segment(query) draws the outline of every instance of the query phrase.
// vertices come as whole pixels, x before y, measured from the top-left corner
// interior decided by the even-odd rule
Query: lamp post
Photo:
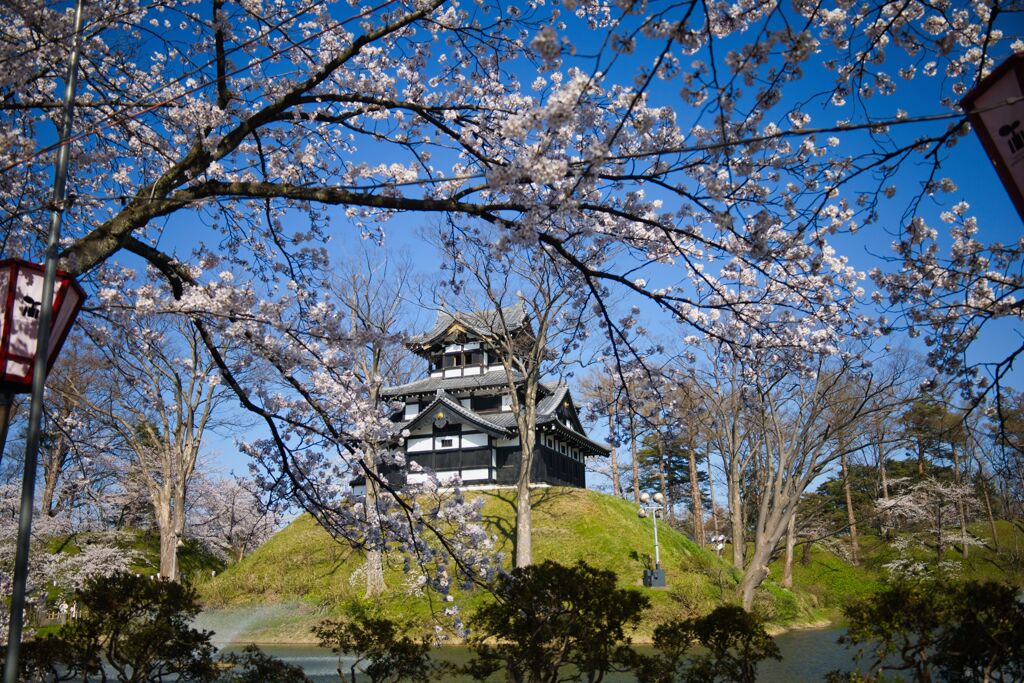
[[[5,683],[17,681],[17,660],[19,655],[31,534],[31,524],[42,407],[41,403],[43,383],[68,334],[85,298],[84,291],[74,279],[54,267],[50,273],[42,266],[18,259],[0,260],[0,402],[5,404],[0,412],[0,453],[5,445],[11,411],[10,402],[16,393],[32,393],[23,477],[17,546],[11,598],[10,624],[5,667]]]
[[[644,569],[643,585],[647,587],[654,587],[661,588],[666,586],[665,574],[660,564],[660,554],[657,527],[657,517],[663,511],[664,499],[661,493],[655,493],[653,497],[645,492],[640,495],[641,506],[638,511],[638,517],[645,518],[650,514],[653,522],[654,555],[655,565],[654,569]]]
[[[4,683],[17,683],[30,544],[36,469],[41,428],[43,393],[45,378],[84,299],[84,292],[71,278],[63,276],[59,285],[57,266],[61,222],[67,201],[66,191],[73,109],[82,39],[84,0],[76,0],[74,19],[74,38],[65,82],[58,152],[54,174],[44,267],[15,261],[8,272],[4,302],[3,321],[4,362],[2,380],[12,380],[15,387],[31,387],[17,543],[12,585],[7,651],[4,667]],[[62,297],[58,308],[55,296]]]
[[[726,536],[722,534],[711,535],[708,542],[714,549],[718,557],[720,558],[725,546]]]

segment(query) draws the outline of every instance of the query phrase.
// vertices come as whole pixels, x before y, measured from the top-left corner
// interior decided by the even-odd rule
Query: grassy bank
[[[212,579],[197,581],[203,602],[211,609],[248,623],[236,637],[264,642],[303,642],[311,640],[309,629],[321,619],[338,616],[363,598],[362,555],[333,539],[304,514],[245,559]],[[639,520],[633,504],[593,491],[550,487],[533,492],[534,561],[549,559],[567,564],[583,560],[596,567],[616,572],[621,587],[642,588],[642,574],[653,553],[651,519]],[[649,633],[653,625],[670,617],[705,613],[719,604],[733,600],[739,575],[732,567],[663,523],[659,528],[662,564],[666,571],[668,590],[646,590],[653,604],[639,635]],[[426,624],[442,607],[435,596],[421,591],[401,569],[402,557],[392,557],[385,574],[389,592],[377,604],[386,614]],[[757,609],[777,624],[820,620],[812,595],[783,590],[769,580],[757,601]],[[472,492],[484,498],[483,519],[506,558],[511,558],[514,510],[511,491]],[[488,596],[480,590],[455,592],[455,600],[467,613]],[[251,614],[267,615],[252,619]]]
[[[740,575],[732,566],[666,524],[660,524],[661,558],[669,586],[666,590],[643,589],[641,577],[653,554],[651,519],[640,520],[632,503],[593,491],[550,487],[533,492],[534,561],[553,560],[567,565],[581,559],[596,567],[616,572],[620,586],[645,590],[653,603],[637,637],[643,641],[656,624],[671,617],[704,614],[720,604],[734,601]],[[263,642],[297,643],[313,641],[309,630],[322,619],[339,616],[363,600],[363,556],[334,540],[307,516],[301,516],[247,558],[212,579],[207,576],[196,581],[201,597],[214,619],[222,620],[233,639]],[[782,559],[772,562],[770,575],[755,599],[755,609],[778,631],[786,628],[825,624],[840,617],[843,606],[848,600],[877,590],[884,573],[884,565],[897,555],[886,540],[865,532],[861,537],[857,566],[817,543],[806,557],[798,547],[792,591],[780,587]],[[976,524],[971,529],[987,546],[972,548],[963,568],[965,578],[997,579],[1023,583],[1024,533],[1012,523],[1000,522],[997,527],[999,553],[988,524]],[[443,608],[436,595],[422,591],[402,568],[402,557],[390,557],[386,573],[387,595],[374,602],[387,615],[428,625]],[[513,550],[514,506],[511,491],[470,492],[469,496],[484,496],[483,520],[508,562]],[[455,601],[468,614],[488,595],[478,590],[455,592]],[[946,557],[958,557],[957,548],[949,548]]]

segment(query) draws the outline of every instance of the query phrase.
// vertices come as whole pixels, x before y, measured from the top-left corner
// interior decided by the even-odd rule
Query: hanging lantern
[[[1016,53],[1001,64],[964,97],[960,103],[1021,217],[1024,218],[1024,53]]]
[[[38,337],[44,274],[43,266],[18,259],[0,260],[0,391],[11,393],[25,393],[30,392]],[[58,271],[54,289],[53,311],[47,355],[47,373],[61,348],[85,298],[85,293],[79,284],[68,274]]]

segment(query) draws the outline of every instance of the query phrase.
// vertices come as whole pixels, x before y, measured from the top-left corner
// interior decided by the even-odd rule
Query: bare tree
[[[110,370],[101,387],[78,387],[76,400],[117,439],[132,458],[132,471],[123,474],[137,476],[145,487],[160,535],[160,576],[174,580],[178,578],[177,549],[186,531],[186,513],[189,487],[195,474],[205,432],[225,422],[216,410],[227,395],[220,386],[217,368],[207,356],[198,334],[190,324],[180,321],[169,321],[158,316],[140,316],[125,312],[107,317],[106,324],[93,329],[93,337]]]
[[[532,528],[530,482],[535,456],[537,403],[542,379],[550,369],[564,369],[569,358],[578,351],[587,334],[585,314],[588,294],[575,285],[573,272],[560,268],[541,250],[525,248],[512,250],[497,258],[486,244],[465,239],[456,252],[454,243],[446,245],[459,268],[469,273],[474,287],[492,309],[479,312],[474,321],[485,331],[484,341],[493,349],[503,366],[518,433],[520,456],[516,485],[515,567],[523,567],[532,563]]]
[[[580,385],[583,398],[589,402],[593,413],[606,416],[609,436],[612,447],[609,457],[609,468],[612,485],[612,495],[620,498],[623,494],[620,476],[616,443],[617,425],[621,399],[619,386],[615,380],[614,370],[606,365],[594,370],[581,381]]]
[[[709,447],[721,458],[726,481],[733,566],[743,570],[745,551],[745,527],[743,479],[752,462],[759,445],[759,435],[750,417],[746,404],[750,397],[742,384],[740,367],[734,363],[729,363],[723,349],[719,347],[711,352],[705,370],[695,370],[694,378],[707,419]]]
[[[352,263],[336,281],[334,287],[341,307],[347,316],[354,344],[353,369],[358,379],[365,387],[370,406],[381,402],[381,388],[387,384],[399,383],[406,371],[405,361],[408,355],[401,343],[405,297],[411,285],[412,264],[407,257],[395,257],[383,250],[371,251],[365,248],[359,253],[358,263]],[[361,445],[366,473],[363,507],[368,535],[364,542],[366,557],[365,597],[374,597],[386,591],[383,571],[384,533],[378,501],[381,494],[378,472],[378,460],[387,449],[385,442],[364,439]]]

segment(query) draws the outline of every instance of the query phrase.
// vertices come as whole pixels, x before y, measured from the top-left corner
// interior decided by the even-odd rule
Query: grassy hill
[[[298,642],[310,640],[309,629],[321,619],[339,615],[362,599],[362,555],[333,539],[304,514],[251,555],[213,579],[197,582],[203,602],[221,615],[224,623],[244,621],[239,637],[269,642]],[[549,559],[568,564],[582,559],[594,566],[615,571],[622,587],[642,588],[642,574],[653,553],[651,519],[640,520],[632,503],[593,491],[551,487],[533,492],[534,561]],[[647,590],[653,604],[644,629],[673,615],[705,613],[721,602],[732,601],[739,576],[729,565],[663,523],[659,525],[661,557],[669,585],[668,590]],[[386,613],[428,624],[432,612],[438,610],[437,598],[410,587],[409,577],[401,571],[402,557],[393,557],[385,574],[390,593],[378,603]],[[757,608],[772,620],[781,623],[818,618],[810,608],[814,600],[782,589],[769,582],[757,600]],[[511,556],[514,507],[511,491],[484,491],[468,494],[484,496],[484,521],[507,558]],[[456,593],[456,600],[467,613],[487,595],[481,591]]]
[[[641,576],[653,553],[651,519],[640,520],[632,503],[587,489],[548,488],[533,491],[534,561],[549,559],[568,564],[581,560],[618,574],[620,586],[645,590],[653,603],[638,636],[649,634],[654,625],[670,617],[704,614],[723,602],[733,602],[740,575],[728,564],[666,524],[659,524],[662,562],[669,586],[666,590],[642,589]],[[324,618],[337,617],[363,601],[363,556],[333,539],[304,514],[251,555],[212,579],[208,575],[196,582],[211,620],[203,626],[216,630],[221,638],[276,642],[310,642],[310,628]],[[842,607],[849,599],[877,590],[884,573],[883,565],[893,559],[897,552],[879,537],[864,534],[860,544],[861,563],[855,566],[816,543],[805,562],[794,561],[794,590],[783,589],[776,582],[782,575],[781,558],[772,564],[770,576],[755,599],[755,609],[777,627],[823,622],[840,617]],[[970,530],[988,545],[974,548],[962,568],[965,578],[998,579],[1024,585],[1024,529],[1003,521],[997,527],[999,554],[988,524],[977,523]],[[385,577],[390,591],[376,605],[388,614],[426,625],[443,607],[436,596],[419,590],[402,570],[402,557],[390,557]],[[483,519],[507,559],[512,555],[514,504],[511,491],[483,491],[466,494],[484,496]],[[455,593],[456,601],[468,614],[488,595],[480,590]],[[949,548],[948,557],[957,558],[956,548]]]

